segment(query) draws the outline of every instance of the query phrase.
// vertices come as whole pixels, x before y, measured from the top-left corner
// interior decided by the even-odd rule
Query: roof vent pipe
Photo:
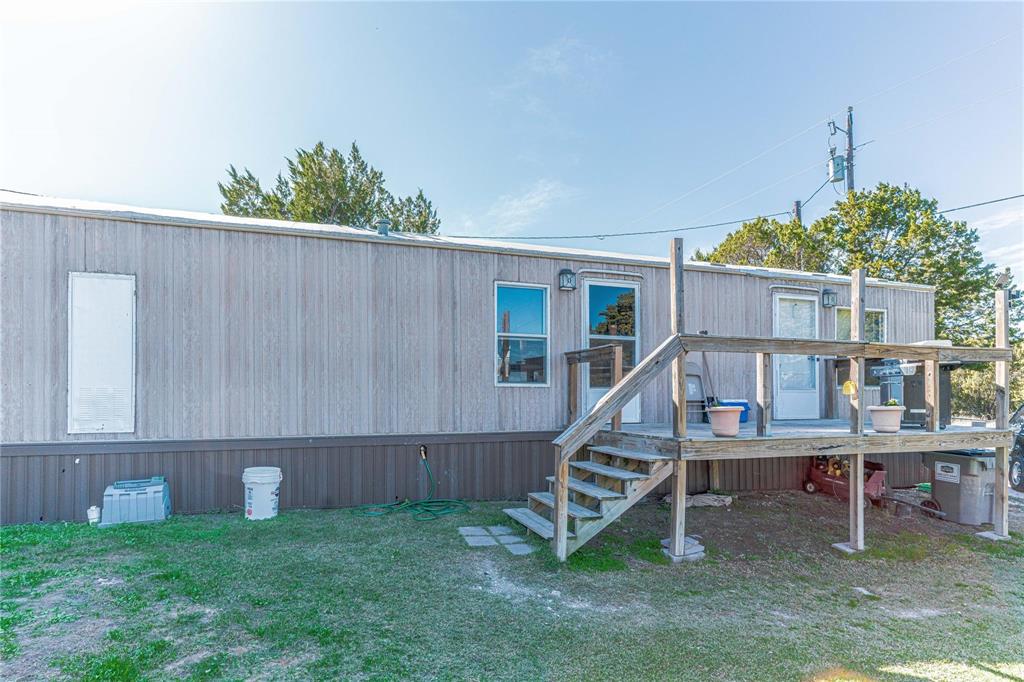
[[[376,222],[377,231],[378,235],[383,236],[388,236],[390,229],[391,225],[391,221],[386,218],[381,218]]]

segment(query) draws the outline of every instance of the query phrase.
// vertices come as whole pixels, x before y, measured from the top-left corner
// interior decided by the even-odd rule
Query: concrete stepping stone
[[[521,537],[513,535],[498,535],[497,538],[498,542],[504,545],[524,543],[524,539]]]
[[[459,533],[464,536],[485,536],[489,535],[488,531],[482,527],[476,527],[471,526],[467,527],[459,527],[458,530]]]
[[[490,533],[496,536],[506,535],[510,535],[515,532],[513,529],[506,526],[500,525],[496,525],[494,526],[488,526],[487,529]]]
[[[474,547],[495,546],[498,544],[495,539],[487,535],[465,535],[464,538],[469,546]]]
[[[514,555],[526,555],[532,553],[536,548],[530,545],[523,543],[519,543],[517,544],[507,544],[503,546]]]

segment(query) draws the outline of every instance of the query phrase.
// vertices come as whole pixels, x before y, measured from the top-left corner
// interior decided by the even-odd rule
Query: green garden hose
[[[366,504],[358,506],[351,510],[354,515],[366,517],[378,517],[400,512],[411,514],[414,520],[422,521],[435,519],[451,514],[469,510],[469,505],[464,501],[457,499],[433,498],[436,491],[436,483],[426,456],[426,446],[420,446],[420,455],[430,483],[428,495],[424,498],[419,500],[408,500],[386,504]]]

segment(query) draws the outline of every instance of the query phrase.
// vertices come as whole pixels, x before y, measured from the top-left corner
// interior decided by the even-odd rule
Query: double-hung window
[[[865,325],[864,336],[866,341],[874,343],[886,343],[886,310],[880,310],[870,309],[865,311]],[[847,307],[837,307],[835,324],[836,340],[845,341],[851,340],[851,309]]]
[[[548,323],[548,286],[498,282],[495,286],[496,312],[495,320],[496,326],[496,384],[503,385],[547,386],[549,382]]]
[[[864,336],[866,341],[874,343],[885,343],[887,337],[886,330],[886,311],[879,309],[870,309],[865,311],[865,323]],[[836,340],[846,341],[851,340],[851,325],[852,315],[850,307],[835,307],[835,334]],[[879,386],[879,378],[873,375],[871,369],[880,364],[880,360],[870,359],[866,361],[865,386]],[[836,386],[840,388],[849,378],[849,362],[836,363]]]

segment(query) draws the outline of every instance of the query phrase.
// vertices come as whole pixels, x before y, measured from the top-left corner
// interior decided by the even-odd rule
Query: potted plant
[[[893,399],[888,401],[884,405],[874,406],[870,406],[867,408],[873,430],[880,433],[897,433],[900,429],[903,414],[906,408],[900,405],[897,400]]]
[[[722,406],[716,398],[707,409],[711,426],[712,433],[718,437],[733,437],[737,436],[739,432],[740,418],[744,408],[739,406]]]

